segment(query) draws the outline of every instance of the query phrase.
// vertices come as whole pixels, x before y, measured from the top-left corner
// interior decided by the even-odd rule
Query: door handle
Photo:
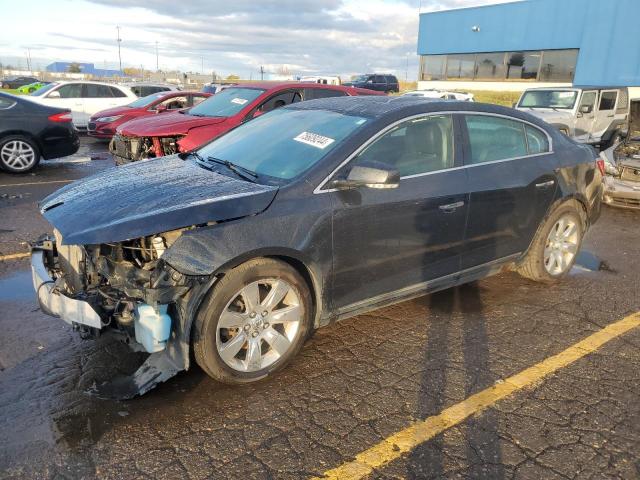
[[[554,179],[549,181],[535,184],[536,188],[540,188],[541,189],[550,187],[554,185],[555,183]]]
[[[452,213],[456,211],[459,208],[463,207],[465,203],[464,201],[460,201],[458,202],[439,206],[439,208],[442,212],[447,213]]]

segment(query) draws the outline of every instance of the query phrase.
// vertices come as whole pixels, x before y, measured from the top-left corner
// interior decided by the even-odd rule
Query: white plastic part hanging
[[[153,237],[152,244],[152,245],[156,253],[158,260],[162,256],[166,249],[165,243],[163,238],[159,236]]]

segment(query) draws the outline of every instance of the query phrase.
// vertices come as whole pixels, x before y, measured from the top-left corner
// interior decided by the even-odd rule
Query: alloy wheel
[[[544,262],[545,268],[550,275],[555,276],[561,275],[567,271],[575,257],[578,250],[580,239],[580,231],[575,219],[570,215],[563,215],[554,225],[548,235],[544,252]]]
[[[33,167],[37,160],[34,148],[27,142],[20,140],[11,140],[3,145],[0,151],[0,159],[3,165],[14,171],[26,171]]]
[[[284,280],[274,278],[255,281],[245,286],[234,294],[222,312],[218,321],[216,332],[216,346],[219,355],[226,365],[239,372],[255,372],[268,367],[285,355],[293,345],[300,330],[304,313],[304,309],[296,290]]]

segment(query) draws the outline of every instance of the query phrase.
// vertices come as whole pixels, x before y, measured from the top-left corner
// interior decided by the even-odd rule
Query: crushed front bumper
[[[616,207],[635,209],[640,209],[640,182],[634,182],[622,180],[607,175],[604,180],[604,194],[603,199],[605,204]]]
[[[102,329],[102,324],[100,317],[89,303],[84,301],[71,298],[59,291],[56,279],[52,278],[45,264],[45,252],[42,250],[34,249],[31,254],[31,263],[33,283],[39,305],[43,312],[49,315],[59,317],[70,325],[77,324],[88,326],[97,329]]]

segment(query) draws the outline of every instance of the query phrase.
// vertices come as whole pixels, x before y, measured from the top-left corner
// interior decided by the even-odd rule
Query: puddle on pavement
[[[35,295],[32,280],[32,274],[30,270],[25,270],[21,271],[18,271],[0,279],[0,301],[12,301],[35,300]]]
[[[590,271],[594,272],[599,271],[615,272],[607,263],[592,253],[588,251],[581,251],[577,256],[573,271],[574,270]]]

